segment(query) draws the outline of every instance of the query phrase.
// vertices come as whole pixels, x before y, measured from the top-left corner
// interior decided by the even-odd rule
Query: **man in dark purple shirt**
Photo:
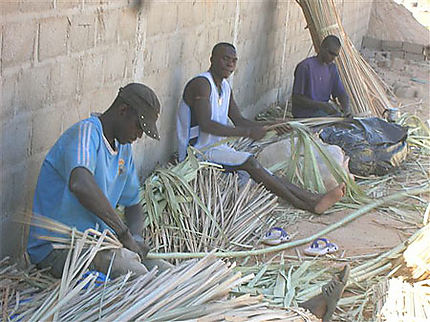
[[[292,110],[293,116],[297,118],[312,117],[337,116],[342,116],[342,112],[344,116],[348,117],[352,116],[349,106],[349,99],[341,80],[336,65],[332,62],[339,54],[341,47],[340,41],[337,36],[329,35],[322,41],[318,55],[307,58],[298,64],[295,70],[292,100]],[[340,107],[333,103],[329,102],[330,98],[338,99],[342,111],[338,111]]]

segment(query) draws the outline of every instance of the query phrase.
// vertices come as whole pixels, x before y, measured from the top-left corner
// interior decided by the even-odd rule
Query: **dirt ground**
[[[386,84],[390,87],[398,98],[390,97],[394,107],[399,107],[402,112],[408,112],[419,116],[424,122],[430,118],[430,96],[429,92],[430,76],[430,62],[424,62],[407,61],[397,58],[391,59],[389,54],[369,51],[364,53],[366,59],[374,68]],[[382,215],[378,212],[370,212],[353,221],[324,236],[339,246],[339,250],[335,257],[347,257],[379,253],[383,251],[391,249],[409,237],[416,229],[405,228],[405,223],[390,216]],[[300,219],[292,225],[285,227],[289,234],[295,234],[293,240],[301,239],[312,235],[332,224],[339,221],[353,211],[339,212],[331,214]],[[300,246],[295,249],[289,249],[284,253],[290,255],[297,255],[297,251],[303,256],[303,249],[307,246]]]

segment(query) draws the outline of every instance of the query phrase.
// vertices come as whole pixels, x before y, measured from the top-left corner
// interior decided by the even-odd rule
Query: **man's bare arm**
[[[78,167],[73,169],[70,176],[69,185],[70,190],[84,207],[96,215],[115,231],[123,245],[125,247],[139,254],[143,258],[146,254],[133,238],[131,233],[127,226],[118,216],[106,197],[97,184],[93,176],[88,169],[82,167]]]
[[[231,137],[232,136],[246,137],[250,135],[250,128],[239,126],[231,127],[211,120],[211,113],[210,98],[211,90],[210,85],[206,79],[202,78],[196,78],[187,85],[184,92],[184,101],[190,106],[198,124],[201,130],[208,133],[219,136]]]

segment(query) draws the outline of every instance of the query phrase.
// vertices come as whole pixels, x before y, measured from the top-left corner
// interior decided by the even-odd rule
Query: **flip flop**
[[[307,255],[314,256],[318,256],[335,253],[339,249],[338,246],[334,243],[329,242],[329,240],[325,238],[318,238],[314,240],[310,246],[304,249],[304,253]]]
[[[349,276],[350,272],[350,268],[349,264],[344,266],[343,270],[335,275],[332,280],[323,286],[322,287],[322,296],[324,297],[326,304],[326,311],[322,319],[323,322],[327,322],[331,321],[331,318],[337,306],[337,304],[343,293],[347,283]]]
[[[287,232],[283,229],[279,227],[272,227],[265,235],[262,240],[263,243],[271,246],[278,245],[282,243],[290,240],[290,237]]]

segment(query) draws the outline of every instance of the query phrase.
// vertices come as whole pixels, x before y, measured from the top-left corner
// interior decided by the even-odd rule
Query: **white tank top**
[[[224,138],[201,131],[198,126],[191,127],[191,109],[182,98],[180,102],[177,117],[177,129],[178,145],[179,161],[183,161],[186,156],[187,148],[188,144],[191,139],[197,138],[197,142],[194,146],[198,149],[211,145],[223,139]],[[221,86],[221,92],[220,94],[210,72],[205,72],[196,76],[197,77],[204,77],[209,81],[211,88],[210,100],[211,112],[211,120],[224,125],[228,125],[228,114],[230,101],[231,89],[230,85],[226,79],[223,79]]]

